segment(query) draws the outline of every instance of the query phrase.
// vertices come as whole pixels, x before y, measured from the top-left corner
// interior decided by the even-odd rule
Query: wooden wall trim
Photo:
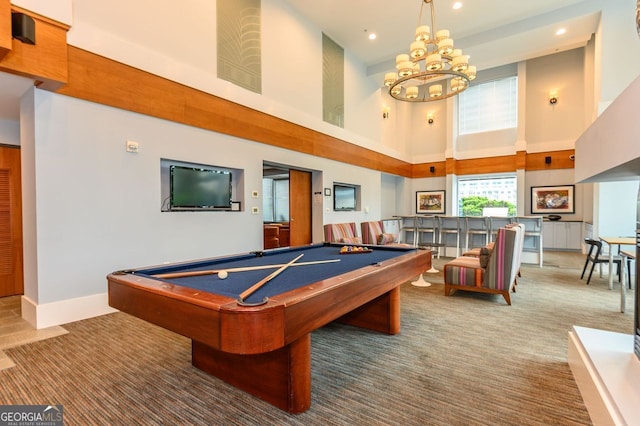
[[[448,174],[462,175],[502,173],[514,172],[518,170],[534,171],[543,170],[570,169],[574,168],[574,162],[570,157],[575,154],[575,150],[560,150],[528,154],[524,151],[519,151],[514,155],[461,160],[449,158],[442,162],[414,164],[412,168],[412,178],[422,178],[446,176]],[[546,164],[545,157],[551,157],[551,163]],[[433,165],[434,172],[429,171]]]
[[[11,6],[11,11],[20,12],[33,17],[35,21],[36,45],[24,44],[18,40],[10,39],[11,48],[0,60],[0,71],[19,75],[34,79],[39,87],[50,90],[54,90],[67,81],[68,74],[67,69],[67,42],[66,37],[69,26],[15,6]],[[9,35],[11,34],[10,13],[9,14]],[[2,6],[0,6],[0,18],[2,18]]]
[[[569,157],[575,155],[575,150],[571,149],[572,150],[564,150],[527,154],[525,170],[530,171],[546,170],[565,169],[570,169],[574,168],[575,162]],[[549,164],[545,163],[545,157],[551,157],[551,163]]]
[[[233,136],[290,150],[404,177],[413,178],[444,177],[448,174],[464,175],[514,172],[518,169],[535,170],[573,168],[573,161],[568,160],[573,150],[531,154],[521,151],[514,155],[460,160],[451,158],[438,162],[412,164],[310,129],[138,69],[69,45],[68,50],[68,83],[56,89],[57,93]],[[548,155],[553,159],[551,164],[545,164],[544,159]]]
[[[12,48],[12,40],[11,17],[11,7],[10,0],[0,0],[0,59],[7,55],[6,54],[10,52]]]
[[[230,101],[180,84],[69,45],[68,54],[69,74],[68,83],[56,90],[57,93],[140,113],[287,149],[396,175],[409,177],[411,173],[411,164],[295,124]]]

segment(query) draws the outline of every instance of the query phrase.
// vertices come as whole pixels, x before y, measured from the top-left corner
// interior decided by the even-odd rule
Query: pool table
[[[195,261],[118,271],[108,275],[109,306],[190,338],[192,342],[192,365],[291,413],[302,413],[311,405],[311,332],[335,320],[389,334],[400,333],[400,285],[431,268],[431,251],[381,246],[372,247],[370,252],[340,254],[341,245],[319,244],[294,248],[277,249]],[[239,296],[279,268],[271,265],[284,265],[302,254],[301,258],[245,298]],[[221,279],[215,271],[228,270],[227,279]]]

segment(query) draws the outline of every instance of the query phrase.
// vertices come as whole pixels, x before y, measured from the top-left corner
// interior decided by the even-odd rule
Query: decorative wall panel
[[[323,121],[333,124],[344,129],[344,49],[324,34],[323,35],[322,41],[323,63]]]
[[[260,0],[217,0],[217,68],[218,78],[225,80],[257,93],[261,93],[261,23],[260,19],[261,9]]]

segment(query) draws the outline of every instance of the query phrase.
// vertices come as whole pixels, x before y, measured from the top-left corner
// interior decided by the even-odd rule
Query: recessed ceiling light
[[[369,35],[367,35],[367,36],[369,40],[375,40],[377,37],[376,33],[374,32],[369,33],[368,30],[369,29],[364,29],[364,33]]]
[[[561,35],[565,34],[566,33],[566,29],[565,28],[561,28],[556,31],[556,35],[560,36]]]
[[[453,4],[453,9],[456,10],[461,8],[463,4],[461,4],[463,3],[458,1]]]

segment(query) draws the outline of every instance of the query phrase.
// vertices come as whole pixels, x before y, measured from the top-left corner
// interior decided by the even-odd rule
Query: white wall
[[[262,54],[262,94],[254,93],[217,78],[216,45],[216,3],[190,0],[177,3],[169,0],[160,0],[154,4],[153,20],[148,19],[148,3],[123,0],[105,2],[94,0],[73,0],[74,22],[67,36],[69,44],[224,98],[270,114],[338,138],[406,160],[406,153],[397,150],[395,146],[380,143],[381,125],[371,126],[373,116],[381,122],[382,103],[379,92],[381,83],[367,76],[363,65],[349,53],[345,51],[345,105],[346,117],[344,129],[322,122],[322,55],[321,30],[315,27],[298,14],[283,0],[263,0],[261,20]]]
[[[12,4],[37,13],[65,24],[70,25],[72,24],[73,14],[72,0],[49,0],[45,1],[39,0],[11,0]]]
[[[596,214],[599,219],[594,225],[594,235],[599,236],[634,236],[636,232],[636,218],[638,185],[638,181],[628,181],[626,182],[602,182],[593,185],[597,191],[599,201]]]
[[[262,198],[251,198],[251,190],[262,191],[262,161],[293,165],[306,170],[321,170],[324,174],[318,188],[331,187],[334,181],[356,184],[362,187],[362,205],[369,208],[369,212],[333,212],[330,197],[324,197],[325,211],[322,223],[371,220],[381,218],[381,173],[146,116],[34,89],[23,98],[22,143],[25,245],[25,299],[30,305],[26,310],[33,311],[31,321],[38,327],[59,323],[54,317],[69,318],[69,311],[77,308],[70,301],[106,294],[106,274],[120,269],[251,251],[261,249],[262,215],[251,215],[251,206],[261,207]],[[160,158],[208,164],[244,170],[244,192],[237,197],[244,200],[242,212],[161,212]],[[139,142],[139,153],[133,154],[125,151],[126,140]],[[102,309],[94,310],[93,315],[103,313],[107,309],[104,297]]]
[[[19,122],[11,120],[0,120],[0,144],[11,145],[20,145],[20,127]]]

